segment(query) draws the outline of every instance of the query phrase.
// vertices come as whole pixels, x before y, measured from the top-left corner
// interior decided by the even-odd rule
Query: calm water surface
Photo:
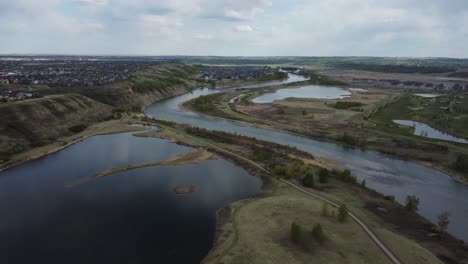
[[[167,159],[176,155],[189,152],[194,149],[177,145],[161,139],[133,137],[131,133],[96,136],[56,153],[9,170],[0,174],[0,263],[18,264],[29,263],[199,263],[211,248],[214,237],[216,210],[227,203],[254,196],[260,188],[260,179],[251,176],[244,170],[226,161],[219,159],[192,165],[151,167],[113,174],[72,188],[64,188],[65,184],[116,166]],[[195,185],[195,192],[187,196],[177,196],[173,189],[178,185]]]
[[[414,121],[410,120],[393,120],[393,122],[404,126],[413,127],[414,129],[414,135],[443,140],[468,144],[468,140],[463,138],[456,137],[452,135],[442,131],[435,129],[428,125],[424,123]]]
[[[399,202],[403,203],[407,195],[414,194],[420,198],[419,213],[435,223],[437,219],[437,215],[444,211],[449,211],[451,215],[451,222],[448,229],[455,236],[462,239],[468,240],[468,226],[465,221],[468,217],[468,207],[466,203],[468,199],[468,187],[454,180],[448,175],[436,170],[414,163],[368,151],[344,147],[335,143],[324,142],[290,134],[252,127],[235,122],[210,118],[191,112],[184,112],[179,109],[179,104],[202,95],[215,93],[221,90],[196,90],[191,94],[187,94],[155,103],[146,109],[147,115],[214,130],[236,133],[295,147],[313,154],[334,160],[343,166],[349,168],[360,179],[366,179],[367,186],[387,195],[394,195]]]
[[[253,99],[252,102],[257,103],[270,103],[276,100],[282,100],[288,98],[303,98],[326,99],[342,99],[350,96],[352,94],[350,92],[344,89],[336,87],[330,87],[311,85],[297,88],[292,88],[280,89],[274,92],[264,94]]]

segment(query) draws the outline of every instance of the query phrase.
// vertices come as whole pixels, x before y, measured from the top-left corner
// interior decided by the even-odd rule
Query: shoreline
[[[272,131],[286,133],[295,136],[303,137],[308,139],[330,143],[333,143],[344,147],[348,147],[361,150],[370,152],[387,157],[415,163],[438,171],[449,176],[452,179],[468,186],[468,181],[463,179],[461,175],[445,169],[432,163],[403,157],[395,155],[384,153],[371,149],[349,145],[345,144],[341,142],[328,139],[318,138],[313,137],[309,136],[282,129],[278,129],[265,125],[253,123],[246,122],[246,121],[230,119],[224,117],[214,116],[203,113],[190,109],[183,105],[186,102],[183,102],[178,105],[180,110],[188,113],[190,112],[198,114],[211,119],[218,119],[226,121],[235,122],[248,126],[256,128],[266,129]]]
[[[13,156],[12,160],[9,161],[0,165],[0,173],[24,164],[30,161],[36,160],[58,152],[87,139],[95,136],[116,134],[123,133],[145,131],[145,128],[128,126],[123,119],[119,120],[107,121],[94,124],[92,126],[100,126],[108,122],[116,122],[118,126],[113,128],[111,124],[102,128],[95,127],[86,130],[78,134],[58,139],[57,141],[43,146],[30,149],[17,155]],[[67,142],[66,144],[62,144],[54,146],[55,144],[59,144],[61,142]],[[135,120],[131,123],[137,123],[141,121]],[[106,129],[110,129],[107,132]]]

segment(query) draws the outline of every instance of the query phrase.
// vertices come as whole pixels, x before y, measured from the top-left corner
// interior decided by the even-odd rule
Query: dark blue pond
[[[83,177],[91,176],[100,171],[122,165],[165,159],[194,150],[159,139],[134,137],[129,133],[93,137],[52,155],[25,164],[0,174],[0,263],[199,263],[211,248],[214,239],[216,210],[230,202],[254,196],[258,191],[261,184],[259,179],[250,175],[242,169],[226,161],[219,159],[191,165],[150,167],[114,174],[67,189],[63,185]],[[195,192],[187,196],[177,196],[173,189],[178,185],[195,185]]]

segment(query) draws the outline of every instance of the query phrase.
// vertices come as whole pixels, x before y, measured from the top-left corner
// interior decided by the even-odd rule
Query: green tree
[[[338,221],[341,222],[345,222],[347,220],[348,214],[348,210],[346,205],[344,204],[343,204],[339,207],[338,214]]]
[[[314,176],[313,173],[310,172],[309,171],[303,179],[302,182],[305,187],[309,187],[310,188],[315,186],[314,180]]]
[[[319,171],[319,182],[322,183],[328,183],[330,174],[328,170],[329,169],[323,168]]]
[[[291,225],[291,231],[290,229],[291,236],[291,240],[296,244],[301,244],[303,240],[303,231],[302,226],[294,222]]]
[[[449,212],[444,212],[439,215],[438,216],[438,222],[437,222],[439,229],[441,232],[445,232],[446,231],[448,226],[450,222],[449,218],[450,216]]]
[[[361,184],[360,184],[363,189],[367,188],[366,187],[366,181],[364,178],[361,182]]]
[[[414,195],[408,195],[406,198],[405,208],[409,211],[412,212],[416,212],[418,210],[419,202],[419,198]]]
[[[318,224],[315,224],[312,230],[312,235],[316,241],[320,244],[322,244],[325,242],[326,238],[326,236],[324,232],[321,224],[320,223],[316,223]]]

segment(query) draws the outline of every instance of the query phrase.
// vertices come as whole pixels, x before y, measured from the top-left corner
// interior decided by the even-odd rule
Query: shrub
[[[464,154],[459,154],[457,157],[456,161],[455,161],[453,166],[456,171],[467,173],[468,171],[468,155]]]
[[[330,174],[328,170],[329,169],[323,168],[319,171],[319,182],[322,183],[328,183],[329,178],[328,180]]]
[[[357,179],[356,177],[352,175],[351,171],[348,169],[346,169],[339,173],[338,178],[343,181],[349,183],[355,184],[357,183]]]
[[[291,236],[291,240],[296,244],[301,244],[304,238],[304,236],[302,226],[294,222],[291,225],[291,231],[290,229]]]
[[[384,199],[390,201],[394,202],[395,200],[395,196],[393,195],[388,195],[384,196]]]
[[[312,230],[312,235],[315,240],[320,244],[323,244],[325,242],[326,238],[325,234],[322,227],[320,223],[316,224],[315,224]]]
[[[416,212],[418,210],[419,202],[419,198],[418,198],[414,195],[408,195],[406,198],[405,208],[409,211],[412,212]]]
[[[72,126],[68,128],[69,131],[75,133],[79,133],[83,131],[87,128],[87,126],[83,124],[79,124],[79,125]]]
[[[439,229],[439,231],[444,232],[445,232],[450,222],[449,218],[450,214],[448,212],[444,212],[439,215],[438,216],[438,222],[437,222]]]
[[[309,187],[310,188],[315,186],[314,180],[314,176],[313,173],[310,172],[309,171],[303,179],[302,182],[305,187]]]
[[[365,189],[366,187],[366,181],[364,178],[361,182],[360,187],[361,185],[361,188]]]
[[[344,204],[340,206],[338,212],[338,221],[341,222],[345,222],[347,220],[348,214],[348,210],[346,205]]]
[[[275,175],[276,175],[280,177],[284,176],[285,174],[285,167],[280,165],[276,165],[274,168],[274,171]]]

